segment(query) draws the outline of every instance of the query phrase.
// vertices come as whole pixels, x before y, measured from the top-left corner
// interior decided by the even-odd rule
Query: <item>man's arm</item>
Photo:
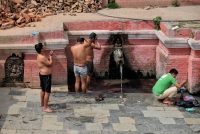
[[[92,41],[87,39],[83,37],[81,38],[84,38],[84,46],[86,47],[90,47],[92,45]]]
[[[53,51],[50,51],[49,58],[49,59],[45,57],[45,56],[41,58],[42,63],[43,63],[47,66],[51,66],[53,62]]]
[[[98,41],[98,37],[97,35],[94,41],[94,43],[92,43],[92,47],[95,49],[101,50],[101,46],[99,42]]]
[[[95,39],[95,43],[96,44],[92,43],[93,48],[96,49],[101,50],[101,46],[99,42],[96,40]]]
[[[182,83],[178,83],[174,84],[177,88],[181,88],[186,82],[186,81],[185,79]]]

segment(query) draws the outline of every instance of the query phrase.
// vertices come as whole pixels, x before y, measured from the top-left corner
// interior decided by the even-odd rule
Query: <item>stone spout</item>
[[[124,59],[123,54],[122,47],[115,47],[114,50],[113,54],[114,56],[114,60],[116,63],[117,68],[121,63],[123,66],[124,62]]]

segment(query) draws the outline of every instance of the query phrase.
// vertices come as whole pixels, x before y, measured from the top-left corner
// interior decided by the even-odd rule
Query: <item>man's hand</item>
[[[53,56],[53,51],[51,50],[49,54],[51,56]]]
[[[187,81],[188,80],[185,80],[181,83],[185,84]]]

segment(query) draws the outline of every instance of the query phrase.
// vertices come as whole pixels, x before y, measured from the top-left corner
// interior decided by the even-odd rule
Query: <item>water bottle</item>
[[[186,108],[186,111],[191,112],[195,111],[195,109],[193,108]]]

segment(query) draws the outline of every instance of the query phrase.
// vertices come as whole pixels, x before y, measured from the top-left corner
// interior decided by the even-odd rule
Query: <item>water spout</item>
[[[123,94],[122,86],[122,82],[123,70],[123,65],[124,64],[120,63],[120,68],[121,82],[121,90],[120,101],[118,102],[123,103],[124,103]]]

